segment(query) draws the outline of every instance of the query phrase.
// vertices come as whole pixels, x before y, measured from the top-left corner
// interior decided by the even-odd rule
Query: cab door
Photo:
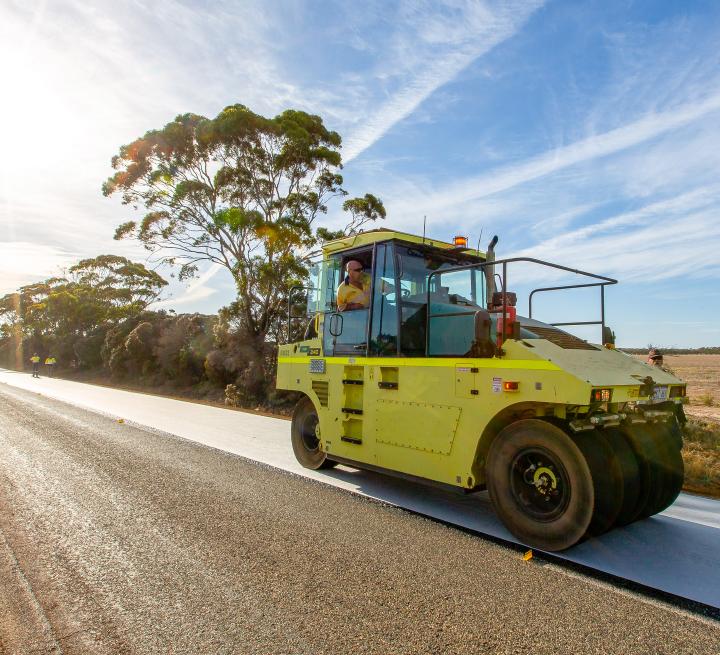
[[[372,307],[338,312],[334,295],[342,278],[342,273],[332,290],[332,311],[326,312],[323,323],[323,353],[326,359],[330,383],[328,399],[330,412],[333,418],[326,427],[323,441],[328,454],[359,462],[374,463],[373,442],[368,442],[366,389],[367,379],[368,329]],[[365,249],[344,254],[338,261],[337,270],[341,272],[345,263],[351,259],[360,259],[371,272],[373,249]]]
[[[396,433],[392,426],[402,383],[402,373],[399,364],[399,303],[402,293],[396,274],[396,260],[394,243],[380,243],[376,247],[372,288],[372,299],[365,384],[365,439],[372,443],[377,463],[382,466],[381,457],[383,446],[390,434]]]

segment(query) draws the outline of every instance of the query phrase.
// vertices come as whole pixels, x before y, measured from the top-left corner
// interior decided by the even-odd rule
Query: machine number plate
[[[663,401],[667,400],[668,396],[668,386],[655,386],[653,391],[652,400],[656,402]]]

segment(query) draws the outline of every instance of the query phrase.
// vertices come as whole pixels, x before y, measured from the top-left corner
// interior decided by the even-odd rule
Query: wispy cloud
[[[174,306],[185,305],[198,302],[218,293],[218,289],[209,286],[209,282],[213,279],[222,268],[219,264],[212,264],[209,268],[196,279],[192,281],[182,293],[178,297],[170,298],[156,302],[152,306],[153,309],[157,309]]]
[[[672,110],[650,114],[641,119],[602,134],[592,136],[564,147],[558,148],[518,163],[484,174],[469,178],[428,193],[420,198],[414,198],[412,205],[401,202],[392,205],[393,213],[400,218],[410,212],[416,214],[419,208],[430,213],[505,191],[572,166],[611,155],[655,138],[669,131],[683,127],[720,109],[720,93],[714,93],[700,101],[684,104]]]
[[[452,80],[472,62],[515,34],[525,23],[529,16],[543,4],[541,0],[493,5],[474,2],[445,4],[439,10],[436,3],[413,3],[400,11],[399,24],[407,26],[395,34],[389,47],[382,53],[388,59],[376,75],[384,77],[384,86],[392,88],[387,99],[382,100],[379,107],[362,118],[362,124],[351,132],[344,146],[344,162],[350,162],[373,144],[399,122],[414,112],[418,106],[439,88]]]
[[[651,203],[637,210],[619,214],[537,243],[530,247],[514,252],[512,256],[523,256],[550,259],[566,265],[619,277],[626,281],[633,280],[646,283],[677,277],[702,278],[720,274],[720,259],[717,254],[720,247],[720,185],[696,189],[663,201]]]
[[[43,244],[19,241],[0,241],[0,262],[2,262],[0,270],[0,295],[13,292],[21,286],[34,282],[40,281],[49,277],[61,275],[64,268],[74,262],[72,254],[61,249]]]

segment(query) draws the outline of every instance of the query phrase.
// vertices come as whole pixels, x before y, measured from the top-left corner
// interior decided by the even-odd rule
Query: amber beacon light
[[[455,236],[453,240],[453,242],[454,246],[459,247],[467,247],[468,243],[468,237],[464,236]]]

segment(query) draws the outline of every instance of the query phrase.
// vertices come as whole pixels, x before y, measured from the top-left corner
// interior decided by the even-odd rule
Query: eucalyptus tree
[[[158,274],[143,265],[115,255],[101,255],[94,258],[85,259],[70,267],[65,277],[55,277],[23,286],[16,292],[0,297],[0,338],[17,350],[24,341],[30,340],[33,348],[56,347],[61,344],[70,352],[74,343],[99,328],[103,328],[140,313],[158,296],[167,282]]]
[[[155,271],[149,269],[144,265],[116,255],[100,255],[93,258],[83,259],[68,269],[70,288],[83,295],[89,310],[91,305],[98,309],[98,313],[102,320],[117,320],[140,313],[150,304],[159,298],[163,288],[169,283]]]
[[[103,184],[104,195],[120,194],[123,203],[147,211],[141,221],[129,221],[118,227],[114,238],[137,238],[163,262],[180,265],[181,280],[194,275],[200,262],[213,262],[228,270],[235,280],[238,296],[235,305],[245,337],[261,354],[266,337],[281,314],[288,289],[307,275],[307,256],[316,247],[318,239],[331,234],[316,227],[316,219],[327,211],[330,200],[348,195],[342,187],[341,138],[336,132],[327,129],[319,116],[289,109],[271,119],[261,116],[238,104],[227,107],[212,120],[195,114],[182,114],[159,130],[153,130],[120,149],[111,162],[116,173]],[[369,195],[344,203],[352,217],[346,229],[354,231],[385,214],[381,201]]]

